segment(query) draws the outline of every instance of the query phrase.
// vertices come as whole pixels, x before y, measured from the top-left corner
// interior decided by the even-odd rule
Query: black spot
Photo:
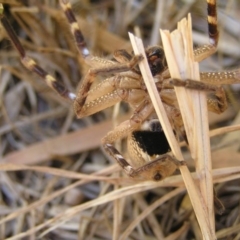
[[[132,136],[138,144],[139,147],[150,156],[157,155],[161,155],[167,153],[169,150],[170,152],[170,147],[166,137],[163,131],[134,131],[132,134]]]

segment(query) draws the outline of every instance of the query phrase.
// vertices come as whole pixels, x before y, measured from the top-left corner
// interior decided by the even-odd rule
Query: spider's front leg
[[[148,100],[144,100],[140,105],[134,113],[130,119],[122,123],[113,130],[106,135],[102,140],[103,146],[106,152],[118,162],[118,163],[129,176],[147,180],[151,180],[158,181],[163,179],[168,176],[172,175],[179,166],[184,163],[179,161],[170,155],[166,154],[159,156],[156,160],[151,160],[149,156],[145,156],[149,153],[141,144],[136,137],[135,132],[141,132],[140,127],[143,121],[145,121],[152,112],[153,110],[152,104]],[[113,142],[126,137],[128,138],[128,151],[131,158],[127,161],[118,150],[114,147]],[[156,144],[161,148],[161,141]],[[153,142],[153,140],[150,133],[150,137]]]
[[[0,20],[4,28],[10,39],[17,51],[21,59],[22,64],[30,71],[35,73],[45,81],[47,85],[58,93],[58,94],[66,99],[73,101],[76,97],[74,93],[71,92],[62,84],[55,78],[47,72],[41,67],[31,58],[26,55],[26,52],[16,34],[8,21],[6,17],[3,13],[3,8],[0,4],[0,6],[2,9],[0,8]]]
[[[137,56],[133,56],[131,60],[129,62],[123,63],[116,63],[96,57],[90,57],[90,64],[92,62],[91,61],[98,62],[101,67],[97,68],[90,68],[88,72],[84,78],[76,97],[74,104],[74,107],[76,114],[79,118],[87,115],[85,114],[87,113],[82,112],[84,106],[87,100],[88,94],[93,83],[97,76],[98,75],[110,74],[114,74],[128,71],[134,68],[134,67],[144,58],[140,55]],[[114,93],[112,92],[109,97],[109,102]],[[117,76],[114,77],[117,78]],[[105,91],[107,90],[102,90]]]

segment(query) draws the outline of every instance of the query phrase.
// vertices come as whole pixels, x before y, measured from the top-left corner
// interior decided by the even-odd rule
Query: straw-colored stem
[[[168,62],[176,63],[169,67],[173,78],[184,79],[188,78],[193,79],[199,78],[199,72],[197,64],[196,62],[195,64],[192,49],[191,22],[188,18],[188,23],[185,18],[179,25],[179,31],[175,31],[171,34],[167,31],[161,32],[163,41],[165,41],[164,47]],[[205,135],[206,128],[206,124],[201,125],[200,130],[196,130],[199,126],[193,127],[194,118],[197,116],[202,120],[203,114],[201,111],[201,107],[199,107],[200,111],[196,111],[198,102],[188,100],[197,98],[192,92],[184,88],[175,88],[182,114],[188,139],[191,143],[190,147],[192,156],[197,156],[197,160],[201,158],[204,165],[198,164],[201,171],[206,164],[209,159],[210,154],[201,154],[205,147],[207,148],[203,143],[209,143],[208,132]],[[212,193],[212,182],[208,174],[201,174],[202,178],[200,184],[202,195],[199,191],[193,181],[187,167],[183,166],[180,169],[194,209],[203,235],[204,239],[215,239],[212,205],[214,204],[211,195],[207,198],[207,193],[210,187]],[[170,145],[174,155],[179,159],[183,159],[179,146],[175,138],[163,106],[147,63],[146,57],[139,65],[142,74],[151,99],[162,126]],[[130,38],[135,54],[140,54],[145,55],[144,47],[140,39],[135,37],[130,33]],[[204,97],[197,95],[198,99]],[[206,149],[208,153],[210,148]],[[200,136],[196,136],[196,134],[200,134]],[[200,123],[196,121],[195,124]],[[193,104],[188,104],[193,102]]]
[[[191,154],[195,160],[196,164],[196,171],[199,178],[199,182],[201,193],[196,189],[190,188],[188,191],[205,240],[206,239],[214,239],[215,237],[214,211],[213,206],[213,193],[211,157],[210,148],[208,122],[208,114],[205,93],[199,91],[186,89],[181,87],[175,87],[175,91],[177,96],[188,140],[190,147]],[[184,19],[178,24],[178,29],[171,34],[167,31],[161,31],[162,39],[167,61],[172,63],[169,66],[169,70],[172,78],[183,79],[181,80],[189,79],[200,80],[198,64],[194,62],[194,56],[192,46],[191,23],[190,14],[188,20]],[[202,207],[203,216],[199,210],[199,206],[195,200],[191,198],[193,191],[201,195]],[[208,228],[210,235],[205,235],[206,230],[204,226],[207,221],[209,224]]]

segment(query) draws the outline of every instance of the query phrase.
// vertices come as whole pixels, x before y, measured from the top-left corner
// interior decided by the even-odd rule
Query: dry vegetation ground
[[[159,183],[136,181],[125,176],[114,160],[108,158],[101,149],[100,140],[107,132],[129,115],[130,111],[127,105],[123,104],[82,119],[76,119],[70,103],[63,100],[47,87],[39,78],[22,67],[18,55],[6,38],[5,32],[0,25],[0,99],[1,106],[0,119],[1,149],[0,208],[0,239],[63,239],[202,239],[198,224],[179,172],[175,175]],[[146,46],[160,43],[159,28],[173,30],[177,22],[189,12],[192,12],[194,45],[199,45],[207,42],[206,1],[178,1],[174,0],[162,1],[143,0],[139,1],[83,0],[74,0],[73,6],[89,47],[94,54],[111,58],[112,51],[124,48],[132,50],[127,33],[131,31],[140,35]],[[57,1],[39,0],[20,1],[12,0],[5,1],[1,0],[0,3],[7,3],[5,12],[27,52],[32,57],[44,68],[75,92],[81,78],[88,68],[77,52],[66,21]],[[216,215],[216,236],[220,239],[240,239],[240,220],[239,216],[240,184],[240,136],[239,131],[231,131],[229,127],[223,135],[221,131],[211,131],[213,174],[216,190],[226,209],[222,216]],[[201,71],[228,69],[240,66],[240,14],[240,2],[236,0],[218,1],[218,8],[220,24],[220,43],[218,53],[201,63]],[[228,111],[220,115],[210,114],[209,118],[211,130],[222,127],[240,125],[239,86],[226,86],[229,103]],[[185,148],[184,156],[190,169],[194,171],[194,164]]]

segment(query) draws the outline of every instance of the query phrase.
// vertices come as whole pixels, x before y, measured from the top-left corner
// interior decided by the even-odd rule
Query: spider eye
[[[158,172],[154,175],[153,180],[156,181],[160,181],[162,179],[162,175]]]

